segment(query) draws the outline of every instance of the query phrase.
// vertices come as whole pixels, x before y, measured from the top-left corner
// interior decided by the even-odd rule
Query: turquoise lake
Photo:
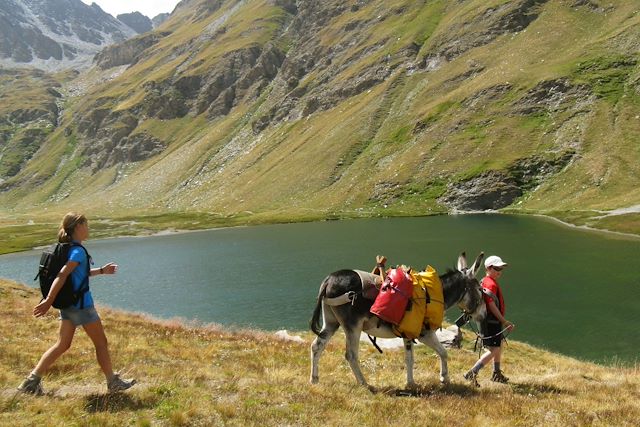
[[[637,268],[640,251],[640,240],[568,227],[547,219],[523,216],[477,214],[473,215],[366,219],[232,228],[137,238],[120,238],[84,242],[98,266],[112,260],[119,265],[118,275],[91,279],[91,290],[98,304],[149,314],[162,318],[178,318],[270,330],[306,330],[315,303],[319,285],[327,273],[344,268],[371,270],[377,253],[386,255],[391,265],[404,263],[421,269],[429,263],[442,273],[455,266],[458,254],[466,250],[470,264],[480,251],[501,256],[509,264],[500,281],[505,297],[508,318],[517,325],[510,338],[583,359],[606,363],[636,363],[640,347],[640,280]],[[0,256],[0,276],[33,285],[40,254],[40,250]],[[456,307],[446,314],[450,321],[460,315]]]

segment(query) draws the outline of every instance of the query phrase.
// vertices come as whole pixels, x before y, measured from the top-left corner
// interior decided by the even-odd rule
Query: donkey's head
[[[467,267],[466,255],[464,251],[458,258],[457,266],[457,270],[463,274],[465,290],[464,295],[457,304],[460,309],[467,315],[479,322],[483,320],[486,316],[486,306],[484,303],[481,286],[476,276],[485,254],[481,252],[470,267]]]

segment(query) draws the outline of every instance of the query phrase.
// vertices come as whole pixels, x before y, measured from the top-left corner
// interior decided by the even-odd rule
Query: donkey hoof
[[[417,388],[417,383],[413,382],[407,382],[406,385],[406,389],[411,390],[413,390]]]
[[[310,383],[313,384],[318,384],[319,382],[319,377],[317,376],[312,376],[310,379]]]
[[[450,380],[449,376],[441,376],[440,379],[440,383],[443,385],[448,385],[450,384]]]
[[[375,394],[376,392],[377,394],[377,390],[374,386],[366,384],[363,384],[370,392]]]

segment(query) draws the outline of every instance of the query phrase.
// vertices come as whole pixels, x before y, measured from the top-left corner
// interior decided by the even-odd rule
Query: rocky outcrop
[[[157,28],[158,27],[168,19],[170,15],[169,13],[162,13],[157,15],[151,19],[153,27],[153,28]]]
[[[485,10],[469,19],[459,19],[457,23],[448,28],[445,34],[438,35],[433,43],[432,56],[441,56],[450,61],[471,49],[488,44],[503,34],[520,32],[525,29],[538,18],[542,5],[549,0],[518,0],[503,3]]]
[[[483,173],[478,176],[466,181],[449,185],[446,192],[438,201],[451,209],[463,211],[471,211],[499,209],[512,204],[514,200],[522,195],[522,191],[518,186],[516,180],[512,177],[505,173],[500,171],[489,171]]]
[[[398,201],[403,194],[404,189],[401,183],[397,182],[384,181],[376,184],[374,187],[372,192],[368,199],[368,201],[385,207]]]
[[[602,14],[607,13],[614,9],[614,7],[609,1],[604,4],[604,2],[596,0],[573,0],[571,6],[574,7],[583,7],[593,12]]]
[[[565,152],[554,158],[549,159],[537,156],[521,159],[504,171],[491,170],[465,181],[448,184],[445,194],[437,200],[450,209],[461,211],[496,210],[509,206],[526,192],[531,190],[562,170],[575,158],[575,152]]]
[[[513,104],[513,113],[521,115],[527,115],[538,114],[544,112],[549,112],[556,113],[586,102],[590,102],[591,91],[587,85],[574,85],[567,79],[558,79],[543,81],[539,83]]]
[[[577,154],[573,151],[568,151],[563,153],[559,153],[556,157],[548,158],[538,155],[522,159],[511,166],[507,169],[507,173],[515,179],[516,184],[523,192],[533,190],[542,183],[561,171],[565,168],[573,161]]]
[[[5,121],[19,126],[23,126],[31,122],[44,121],[48,123],[55,124],[58,116],[58,108],[55,102],[50,102],[50,103],[39,106],[41,107],[27,109],[19,108],[8,113],[4,119]]]
[[[256,98],[264,87],[269,84],[277,74],[284,59],[284,53],[272,45],[267,45],[262,49],[255,47],[247,50],[234,52],[225,56],[222,60],[203,80],[202,88],[192,109],[193,114],[199,114],[206,111],[208,118],[214,118],[228,113],[233,106],[243,99],[251,99]]]
[[[284,54],[272,45],[268,45],[263,48],[256,46],[231,52],[223,56],[206,74],[194,75],[182,75],[177,73],[171,78],[161,81],[147,81],[143,86],[145,93],[144,100],[131,111],[137,115],[162,119],[170,119],[182,117],[188,114],[197,115],[204,113],[211,119],[226,114],[243,99],[256,98],[263,88],[276,76],[284,58]]]
[[[512,89],[512,85],[508,83],[504,83],[484,88],[463,100],[461,104],[466,110],[475,110],[479,107],[481,108],[485,105],[496,101],[500,99],[508,92]]]
[[[123,163],[130,163],[145,160],[163,151],[166,146],[165,142],[146,133],[140,132],[134,132],[139,124],[139,120],[136,115],[126,111],[118,112],[112,112],[108,109],[95,109],[78,123],[77,130],[89,143],[82,144],[81,152],[85,158],[84,165],[90,167],[93,171]]]
[[[163,38],[171,34],[166,32],[155,32],[143,35],[128,40],[123,43],[114,45],[107,47],[94,56],[94,62],[102,69],[106,69],[123,65],[128,65],[136,63],[144,52],[144,51],[157,43]]]
[[[153,24],[151,20],[147,17],[139,12],[130,13],[122,14],[117,15],[117,19],[122,22],[137,33],[140,34],[153,30]]]
[[[125,164],[142,161],[160,153],[165,149],[166,145],[164,142],[146,133],[140,133],[124,136],[128,132],[124,129],[117,137],[100,139],[90,146],[85,147],[83,154],[86,158],[84,165],[90,167],[94,172],[100,169]]]

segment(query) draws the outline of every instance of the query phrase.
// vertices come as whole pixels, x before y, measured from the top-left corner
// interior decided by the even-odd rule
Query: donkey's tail
[[[322,306],[322,301],[326,293],[326,289],[329,281],[329,277],[325,278],[320,287],[319,293],[314,311],[312,317],[310,321],[310,328],[315,334],[319,336],[321,331],[322,326],[320,318],[321,318]]]

